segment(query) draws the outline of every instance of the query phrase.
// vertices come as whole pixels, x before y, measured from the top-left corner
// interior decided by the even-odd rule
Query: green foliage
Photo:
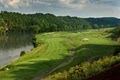
[[[39,42],[36,37],[35,35],[32,42],[34,47],[35,48],[45,43],[44,42],[43,40],[39,40]]]
[[[84,20],[88,20],[87,21],[91,23],[89,24],[94,25],[91,27],[95,28],[95,26],[93,26],[97,24],[99,28],[100,26],[101,28],[104,27],[104,28],[107,27],[116,27],[120,24],[117,23],[120,23],[120,19],[119,19],[112,17],[105,17],[101,18],[87,18]]]
[[[117,41],[120,42],[120,27],[117,28],[113,29],[115,30],[111,30],[112,36],[111,34],[112,39]]]
[[[35,24],[32,28],[32,30],[34,33],[38,33],[40,29],[40,26],[36,25]]]
[[[30,30],[34,31],[35,30],[31,28],[35,25],[41,26],[40,27],[40,32],[45,32],[62,31],[70,31],[79,30],[79,31],[84,29],[97,28],[109,27],[113,26],[117,26],[117,25],[120,21],[119,19],[115,18],[82,18],[66,16],[56,16],[52,14],[44,14],[40,13],[32,14],[24,14],[12,12],[2,11],[0,14],[0,24],[3,24],[3,20],[6,26],[7,27],[3,26],[2,26],[3,28],[8,30],[9,31],[32,31]],[[95,26],[96,25],[98,26]],[[36,33],[36,30],[35,31]]]
[[[49,76],[43,79],[44,80],[84,80],[89,77],[95,75],[95,74],[105,70],[109,68],[117,63],[120,63],[120,56],[108,56],[110,57],[105,57],[101,59],[100,59],[97,61],[95,61],[91,64],[87,62],[85,62],[79,65],[74,66],[76,67],[71,67],[69,70],[62,72],[57,73]]]
[[[24,54],[25,55],[26,52],[24,51],[23,50],[20,54],[21,58]]]
[[[32,41],[32,45],[33,43],[34,48],[38,46],[38,43],[36,42],[36,38],[35,35]]]
[[[113,37],[118,38],[116,37],[120,37],[120,27],[118,28],[117,28],[112,31],[113,33]]]
[[[7,30],[7,27],[5,26],[7,26],[5,22],[1,17],[0,20],[0,34],[4,34]]]
[[[117,46],[115,49],[113,56],[114,55],[115,56],[120,54],[120,46]]]
[[[91,28],[91,25],[85,20],[81,18],[66,16],[62,17],[64,16],[60,16],[58,17],[52,14],[44,14],[40,13],[32,14],[23,14],[12,12],[2,11],[0,14],[0,19],[1,19],[4,21],[7,26],[8,30],[11,31],[23,31],[23,30],[27,31],[31,31],[31,30],[35,32],[35,33],[39,31],[39,29],[40,28],[40,32],[45,32],[60,31],[67,31],[76,30],[83,29],[83,24],[86,29]],[[0,20],[0,24],[2,21]],[[37,25],[37,28],[36,26],[33,25]],[[38,26],[41,26],[39,28],[38,27]],[[33,26],[35,27],[32,27]]]

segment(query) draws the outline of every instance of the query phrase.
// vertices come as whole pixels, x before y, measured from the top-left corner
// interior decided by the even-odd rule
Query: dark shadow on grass
[[[84,44],[86,45],[82,45],[76,48],[77,53],[82,54],[86,54],[87,55],[86,58],[87,56],[86,61],[89,57],[98,56],[102,56],[113,55],[116,49],[116,48],[120,47],[120,45],[113,45],[109,44],[111,45],[99,44]]]
[[[114,53],[116,48],[120,46],[118,45],[112,45],[98,44],[84,44],[86,45],[82,45],[76,48],[76,53],[72,62],[65,66],[60,68],[59,70],[56,70],[56,72],[67,70],[71,67],[75,66],[87,61],[88,63],[88,60],[92,60],[89,58],[93,58],[92,61],[94,61],[98,60],[98,59],[103,57],[104,56],[109,56],[114,54],[112,53]]]
[[[113,38],[111,39],[116,41],[120,36],[120,27],[119,27],[117,28],[116,28],[112,30],[108,30],[107,32],[112,34],[111,35],[107,37],[109,38]]]
[[[83,45],[76,48],[76,50],[80,50],[80,49],[86,48],[87,49],[94,52],[95,51],[96,52],[97,51],[97,52],[102,54],[101,52],[104,52],[104,54],[111,54],[114,53],[114,50],[118,47],[120,47],[120,45],[117,45],[115,44],[115,45],[111,45],[111,44],[110,45],[105,45],[105,44],[85,44],[85,45]],[[99,51],[99,52],[98,52]]]

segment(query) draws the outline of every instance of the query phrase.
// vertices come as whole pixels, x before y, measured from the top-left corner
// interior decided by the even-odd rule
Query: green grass
[[[20,80],[28,80],[33,78],[39,74],[50,68],[54,65],[58,65],[56,64],[63,62],[61,61],[65,59],[64,58],[68,56],[70,54],[67,54],[67,48],[63,45],[61,43],[64,39],[59,37],[58,38],[56,34],[41,34],[43,35],[38,35],[36,36],[38,41],[39,41],[43,40],[45,44],[42,44],[38,47],[29,52],[19,59],[11,64],[10,66],[10,70],[8,71],[0,71],[0,80],[17,80],[15,79]]]
[[[90,57],[98,55],[99,56],[111,55],[113,53],[114,49],[114,47],[118,44],[107,37],[111,34],[107,33],[105,33],[103,29],[99,30],[87,30],[80,32],[74,32],[76,33],[70,32],[60,32],[44,33],[40,35],[36,35],[37,41],[37,42],[41,43],[42,42],[39,46],[26,54],[22,57],[12,63],[7,67],[11,69],[7,71],[7,70],[0,71],[0,80],[30,80],[37,76],[46,70],[54,68],[55,66],[61,63],[67,59],[68,59],[72,49],[72,47],[76,47],[76,53],[75,57],[71,63],[63,67],[58,70],[59,71],[66,69],[69,69],[70,67],[80,63],[88,60]],[[90,40],[85,41],[84,38],[88,38]]]
[[[71,40],[71,44],[76,47],[76,53],[75,57],[72,62],[65,66],[55,71],[56,72],[67,70],[71,67],[81,63],[89,60],[90,58],[95,57],[96,57],[95,60],[97,60],[102,57],[105,56],[112,55],[114,52],[116,46],[119,45],[117,42],[113,41],[109,38],[107,37],[111,35],[110,34],[105,32],[105,30],[110,30],[108,29],[101,29],[99,30],[87,30],[82,32],[72,33],[70,34],[69,39]],[[86,38],[90,40],[88,40],[86,41],[82,39]]]

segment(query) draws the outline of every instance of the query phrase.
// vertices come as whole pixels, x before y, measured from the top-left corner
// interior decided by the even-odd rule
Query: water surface
[[[10,34],[4,35],[0,35],[0,67],[2,67],[8,64],[12,61],[18,58],[21,52],[22,51],[26,51],[26,52],[31,50],[33,47],[32,42],[33,34],[31,33],[12,33]]]

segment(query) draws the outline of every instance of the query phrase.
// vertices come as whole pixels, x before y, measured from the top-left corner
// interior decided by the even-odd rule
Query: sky
[[[40,13],[51,13],[58,16],[64,16],[68,15],[70,16],[87,17],[115,17],[120,18],[120,0],[0,0],[0,11],[1,11],[18,12],[27,14]]]

